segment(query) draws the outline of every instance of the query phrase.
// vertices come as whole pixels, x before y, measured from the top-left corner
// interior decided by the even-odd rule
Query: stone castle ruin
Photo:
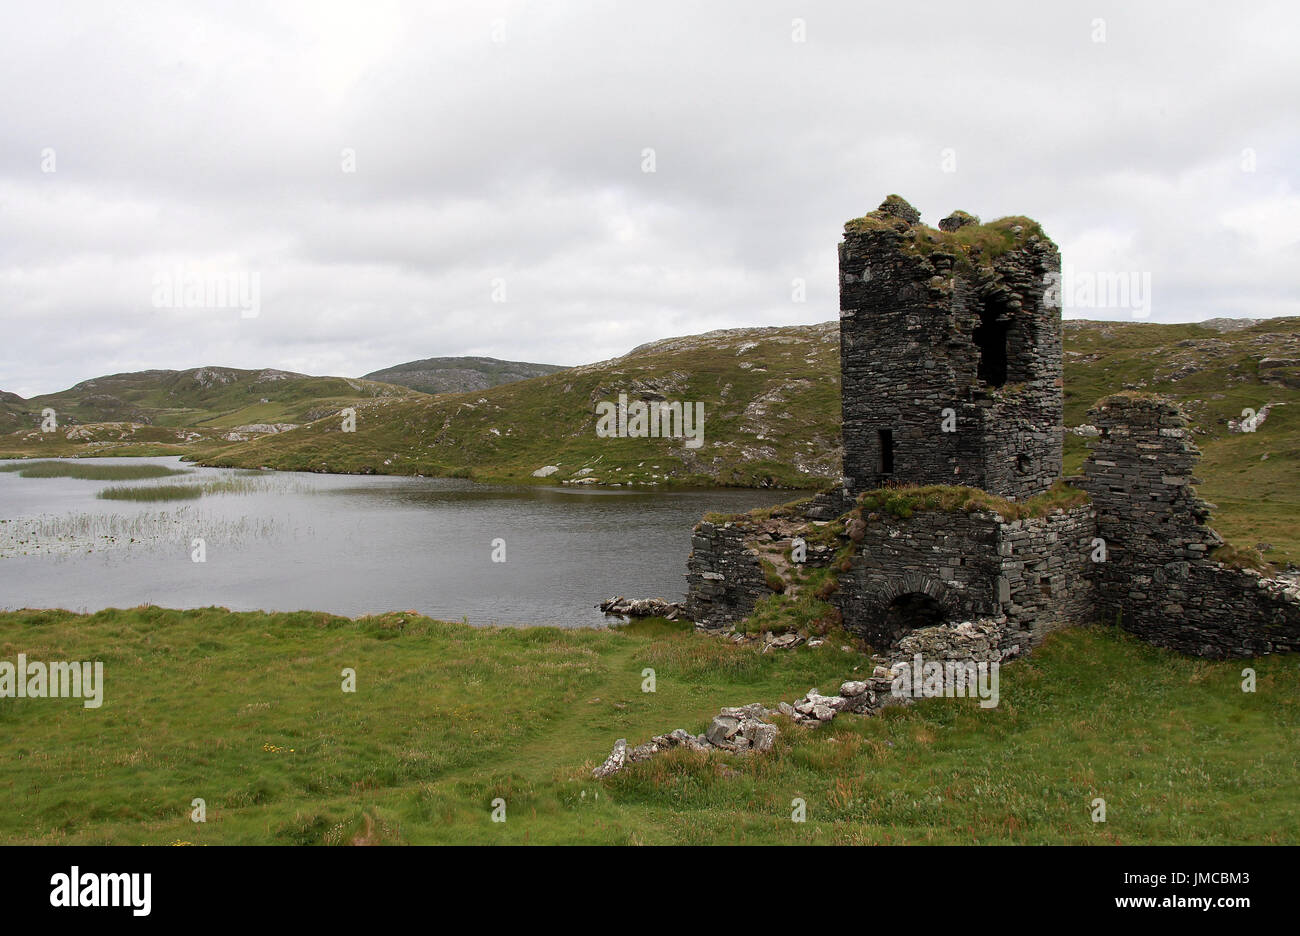
[[[722,630],[747,617],[763,597],[812,589],[833,607],[847,628],[881,651],[918,628],[981,619],[998,622],[1003,643],[1029,647],[1055,628],[1111,621],[1159,646],[1216,658],[1300,650],[1300,582],[1231,566],[1213,556],[1221,541],[1207,523],[1210,508],[1195,496],[1193,470],[1199,456],[1180,410],[1166,399],[1120,394],[1098,402],[1088,418],[1100,430],[1080,479],[1061,479],[1063,438],[1061,320],[1051,283],[1059,282],[1060,252],[1034,221],[1013,216],[989,223],[957,211],[930,229],[907,201],[891,195],[877,210],[847,223],[839,254],[844,480],[840,487],[788,508],[701,522],[694,531],[685,612],[703,627]]]
[[[1029,219],[1006,219],[988,227],[961,211],[941,221],[938,237],[919,225],[919,212],[894,195],[876,212],[848,224],[839,252],[844,471],[851,493],[894,483],[967,485],[1013,499],[1044,492],[1061,474],[1063,433],[1061,324],[1059,310],[1045,307],[1047,274],[1060,274],[1060,253]]]

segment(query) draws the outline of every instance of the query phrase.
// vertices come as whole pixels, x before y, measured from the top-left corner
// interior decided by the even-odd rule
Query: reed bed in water
[[[209,495],[244,495],[267,492],[276,493],[285,493],[295,488],[293,483],[286,484],[279,479],[243,476],[235,476],[206,480],[198,484],[173,484],[138,486],[118,485],[99,491],[98,498],[112,500],[125,500],[141,502],[189,500]]]
[[[122,485],[106,488],[98,492],[98,497],[105,500],[156,501],[170,501],[196,499],[207,493],[204,486],[184,484],[169,484],[167,485],[135,486]]]
[[[154,464],[125,465],[119,464],[95,464],[82,461],[59,461],[17,462],[0,466],[0,471],[17,472],[24,478],[72,478],[85,480],[122,481],[150,479],[189,474],[191,470],[171,468],[167,466]]]
[[[28,555],[65,554],[125,546],[155,548],[169,548],[177,543],[188,544],[190,536],[199,530],[210,545],[214,543],[232,544],[252,541],[286,533],[278,520],[270,517],[251,517],[227,518],[210,516],[189,506],[182,506],[175,511],[153,511],[129,514],[113,513],[83,513],[0,519],[0,558]]]

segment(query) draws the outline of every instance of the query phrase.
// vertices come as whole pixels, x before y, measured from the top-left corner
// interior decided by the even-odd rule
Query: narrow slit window
[[[894,454],[892,430],[884,429],[878,431],[880,450],[880,474],[892,474],[894,470]]]
[[[1000,318],[998,308],[987,304],[981,312],[980,323],[974,330],[973,338],[980,352],[978,368],[978,378],[990,387],[1002,387],[1007,383],[1008,361],[1008,334],[1010,323]]]

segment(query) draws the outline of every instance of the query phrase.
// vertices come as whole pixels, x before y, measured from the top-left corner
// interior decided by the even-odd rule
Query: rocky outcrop
[[[223,433],[221,437],[228,441],[245,441],[263,435],[283,433],[298,428],[300,424],[292,423],[259,423],[237,426],[230,430]]]
[[[683,609],[680,603],[669,602],[661,598],[633,599],[617,596],[601,601],[597,606],[604,614],[628,617],[663,617],[669,620],[676,620],[681,616]]]

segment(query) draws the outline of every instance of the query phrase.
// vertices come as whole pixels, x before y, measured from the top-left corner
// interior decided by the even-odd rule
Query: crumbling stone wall
[[[842,407],[845,481],[851,493],[872,489],[891,481],[967,485],[1019,500],[1047,489],[1060,474],[1063,437],[1060,310],[1048,305],[1047,273],[1060,273],[1060,256],[1053,242],[1015,223],[1004,230],[1015,246],[996,256],[982,256],[980,248],[949,241],[919,223],[919,212],[893,195],[875,212],[848,224],[840,250]],[[943,230],[958,230],[978,220],[956,212],[940,224]],[[1000,368],[988,364],[993,357],[981,348],[997,344],[1005,353]],[[953,431],[943,431],[944,409],[952,409]]]
[[[919,601],[921,613],[938,615],[937,619],[918,619],[913,625],[930,625],[996,615],[1000,612],[999,585],[998,521],[992,514],[922,510],[903,520],[875,515],[865,521],[848,571],[838,575],[839,590],[834,597],[848,630],[859,635],[879,651],[901,635],[896,618],[891,620],[890,608],[897,603],[909,601],[909,596],[923,596],[935,602]]]
[[[1089,412],[1089,422],[1100,430],[1084,469],[1084,482],[1097,511],[1097,530],[1105,545],[1106,559],[1093,569],[1099,614],[1155,644],[1197,655],[1220,658],[1300,649],[1300,588],[1293,582],[1266,579],[1256,572],[1228,567],[1209,556],[1222,539],[1207,524],[1210,507],[1195,494],[1193,471],[1200,454],[1191,442],[1186,420],[1177,406],[1163,399],[1118,395],[1105,399]]]
[[[1098,619],[1094,606],[1092,544],[1096,535],[1096,516],[1091,504],[1054,512],[1045,517],[1023,519],[1001,524],[999,531],[1000,576],[1006,583],[1006,600],[1001,603],[1001,611],[1028,635],[1029,644],[1036,645],[1046,634],[1063,627],[1090,623]]]
[[[760,598],[772,593],[767,584],[757,551],[746,544],[745,539],[752,532],[746,527],[735,523],[719,524],[703,521],[693,531],[692,550],[687,562],[687,593],[684,603],[685,612],[696,624],[712,629],[727,627],[745,618]]]
[[[1092,508],[1085,505],[1039,518],[1008,521],[993,513],[977,512],[920,511],[903,520],[887,518],[867,523],[849,571],[840,576],[837,600],[847,627],[879,649],[901,636],[888,612],[891,603],[908,594],[924,594],[937,600],[944,624],[983,617],[1004,617],[1033,645],[1054,629],[1093,621],[1089,547],[1096,534]]]

